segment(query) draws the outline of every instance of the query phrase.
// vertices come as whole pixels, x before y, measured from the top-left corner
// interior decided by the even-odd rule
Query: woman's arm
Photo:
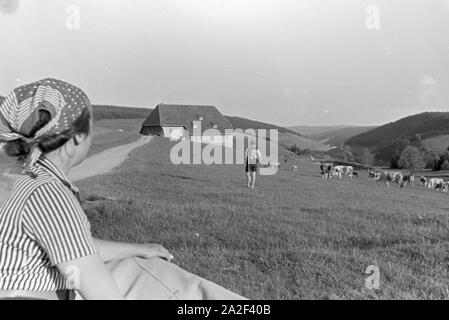
[[[158,257],[163,258],[170,261],[174,258],[172,254],[166,249],[162,246],[158,244],[136,244],[120,242],[116,242],[98,239],[94,237],[94,240],[96,247],[101,259],[105,262],[108,262],[113,260],[126,258],[130,257],[134,257],[151,258]]]
[[[80,293],[84,299],[91,300],[123,300],[124,298],[113,278],[112,275],[98,255],[92,255],[58,264],[57,267],[67,279]]]

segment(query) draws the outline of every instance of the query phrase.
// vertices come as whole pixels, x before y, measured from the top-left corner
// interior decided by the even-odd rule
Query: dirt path
[[[116,147],[109,149],[85,159],[82,163],[71,170],[68,177],[73,181],[77,181],[94,176],[108,173],[123,163],[127,158],[130,152],[136,148],[148,143],[152,137],[148,136],[142,136],[140,139],[132,143]]]

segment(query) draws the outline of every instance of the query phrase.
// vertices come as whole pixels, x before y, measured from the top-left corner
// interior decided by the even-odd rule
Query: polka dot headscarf
[[[27,142],[36,142],[43,136],[59,134],[70,128],[86,108],[91,111],[91,105],[89,100],[85,93],[80,89],[68,83],[54,79],[48,78],[39,81],[18,87],[11,92],[0,105],[0,143],[21,139]],[[51,121],[32,136],[30,136],[31,131],[39,120],[39,110],[47,110],[51,116]],[[26,167],[33,166],[42,153],[37,144],[34,144],[26,162]]]

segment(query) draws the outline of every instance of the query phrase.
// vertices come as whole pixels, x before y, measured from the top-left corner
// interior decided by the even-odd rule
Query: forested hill
[[[233,116],[226,116],[226,118],[230,121],[233,126],[234,129],[240,129],[244,130],[249,129],[265,129],[267,130],[272,129],[276,129],[281,133],[289,133],[295,135],[299,135],[298,133],[289,129],[272,124],[257,121],[249,119]]]
[[[395,142],[405,138],[411,138],[419,135],[421,139],[424,139],[445,134],[449,134],[449,112],[427,112],[407,117],[363,133],[353,137],[347,140],[346,145],[353,146],[382,149],[388,146]]]

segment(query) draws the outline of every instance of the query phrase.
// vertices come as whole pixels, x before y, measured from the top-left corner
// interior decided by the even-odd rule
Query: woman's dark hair
[[[18,140],[7,142],[4,151],[10,156],[19,158],[19,160],[24,160],[30,152],[33,145],[36,143],[43,153],[48,153],[61,147],[72,138],[73,138],[78,134],[82,134],[89,135],[90,131],[90,126],[91,112],[87,107],[83,111],[79,117],[70,128],[58,134],[50,135],[44,135],[36,140],[35,142],[29,143],[20,139]],[[51,121],[51,116],[49,112],[45,110],[39,110],[39,120],[32,129],[27,137],[27,138],[31,138],[41,129]]]

